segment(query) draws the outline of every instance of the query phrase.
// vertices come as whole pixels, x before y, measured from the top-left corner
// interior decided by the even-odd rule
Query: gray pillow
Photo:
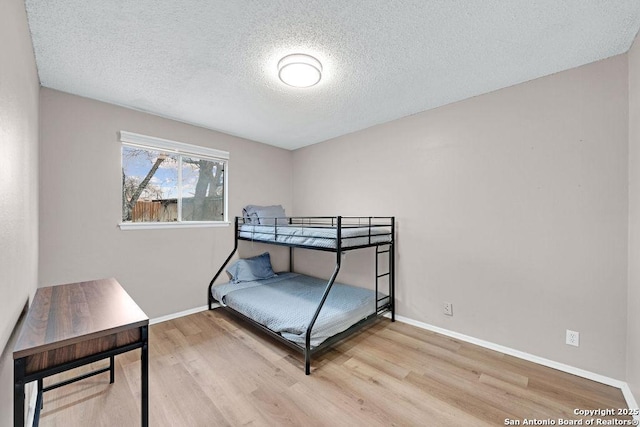
[[[243,209],[243,214],[244,220],[246,224],[252,224],[257,225],[259,224],[258,217],[256,211],[257,208],[261,208],[261,206],[251,205],[249,205],[244,208]]]
[[[243,215],[247,224],[262,225],[274,225],[276,221],[276,218],[282,218],[286,217],[284,208],[280,205],[265,206],[249,205],[243,209]],[[287,223],[287,221],[283,219],[277,221],[279,225],[283,225]]]
[[[274,272],[271,265],[269,252],[264,253],[255,257],[244,259],[239,259],[227,269],[227,273],[231,276],[233,283],[237,283],[271,278],[277,276]]]
[[[260,225],[274,225],[278,220],[278,224],[286,224],[286,219],[278,219],[286,216],[284,209],[281,205],[277,205],[273,206],[259,207],[256,211],[257,216]]]

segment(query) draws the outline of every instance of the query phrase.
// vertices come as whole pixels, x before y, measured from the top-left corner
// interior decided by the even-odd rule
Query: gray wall
[[[16,333],[11,336],[25,305],[37,286],[38,227],[38,101],[39,83],[23,1],[17,0],[0,1],[0,86],[0,243],[0,343],[1,354],[0,363],[0,426],[12,425],[13,403],[13,365],[12,352]]]
[[[230,216],[239,215],[243,205],[279,202],[290,210],[292,190],[292,153],[285,150],[112,105],[43,88],[41,92],[40,235],[40,285],[44,286],[114,276],[148,315],[153,318],[207,305],[206,286],[233,247],[233,227],[122,231],[117,226],[121,218],[121,155],[118,131],[122,130],[224,150],[230,152],[229,171],[229,198]],[[261,247],[248,245],[245,252],[260,251]]]
[[[637,38],[628,54],[629,66],[629,229],[629,268],[628,309],[627,373],[627,380],[637,400],[640,404],[640,42]]]
[[[627,55],[623,55],[387,123],[294,152],[294,207],[296,214],[395,215],[398,223],[397,300],[400,315],[618,379],[625,379],[628,210],[627,173],[628,136]],[[340,279],[363,282],[358,272],[366,271],[370,280],[372,254],[348,254]],[[313,265],[310,254],[297,257],[300,268],[318,275],[330,272],[328,258],[323,269]],[[565,329],[581,332],[580,348],[565,345]],[[454,303],[454,317],[443,315],[444,301]]]

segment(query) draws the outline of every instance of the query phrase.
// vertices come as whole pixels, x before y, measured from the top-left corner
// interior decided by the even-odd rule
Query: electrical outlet
[[[566,344],[572,346],[579,347],[579,332],[568,330],[566,330]]]
[[[444,314],[449,316],[453,316],[453,308],[452,303],[444,303]]]

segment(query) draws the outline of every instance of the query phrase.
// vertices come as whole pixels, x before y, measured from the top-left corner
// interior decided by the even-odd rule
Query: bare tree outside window
[[[122,218],[124,222],[164,222],[187,221],[224,221],[224,161],[164,152],[156,150],[124,145],[122,149]]]
[[[224,163],[211,160],[200,159],[192,157],[183,157],[182,160],[183,165],[182,169],[183,185],[182,200],[183,206],[183,220],[188,221],[221,221],[223,218]]]

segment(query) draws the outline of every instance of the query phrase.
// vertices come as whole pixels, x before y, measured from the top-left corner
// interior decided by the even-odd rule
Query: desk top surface
[[[13,358],[17,359],[50,350],[134,328],[148,325],[149,319],[115,279],[111,278],[42,288],[37,289],[14,349]]]

